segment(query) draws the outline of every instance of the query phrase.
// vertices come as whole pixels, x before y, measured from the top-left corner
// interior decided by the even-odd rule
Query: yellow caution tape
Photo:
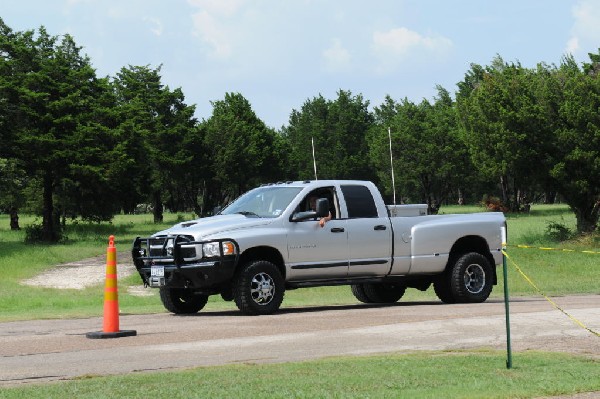
[[[597,332],[591,329],[586,326],[580,321],[568,313],[559,306],[551,299],[539,289],[535,283],[529,278],[504,250],[502,252],[504,255],[511,263],[523,278],[542,296],[549,302],[558,310],[564,314],[572,320],[576,324],[588,331],[596,336],[600,337],[600,333]]]
[[[586,250],[579,251],[571,249],[556,248],[550,247],[538,247],[526,245],[518,244],[520,245],[508,245],[510,246],[520,248],[530,249],[547,250],[551,251],[572,252],[577,252],[589,254],[600,254],[600,251],[596,251]]]

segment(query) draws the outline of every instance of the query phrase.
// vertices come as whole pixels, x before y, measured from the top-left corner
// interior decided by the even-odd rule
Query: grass
[[[482,350],[473,352],[428,352],[355,357],[329,358],[316,361],[276,364],[245,364],[193,369],[174,372],[142,373],[108,377],[89,377],[60,383],[0,389],[1,398],[62,398],[69,397],[98,399],[119,397],[134,398],[160,397],[179,398],[242,398],[257,397],[280,398],[445,398],[524,398],[600,391],[600,361],[566,354],[534,352],[519,353],[514,356],[516,367],[508,371],[504,366],[504,353],[496,351]]]
[[[555,230],[550,227],[559,225],[571,232],[576,231],[576,218],[566,205],[536,205],[529,214],[520,214],[508,215],[509,239],[509,246],[507,252],[511,258],[536,284],[545,294],[552,295],[583,294],[585,293],[600,294],[600,286],[596,283],[600,278],[600,235],[591,235],[559,241],[555,236]],[[509,278],[510,290],[513,295],[535,295],[534,289],[516,272],[514,267],[509,266]],[[518,245],[526,245],[534,248],[519,248]],[[585,253],[582,251],[593,251],[599,253],[593,254]],[[563,252],[562,249],[574,250],[574,252]],[[545,250],[539,248],[555,248],[552,250]],[[496,293],[503,292],[495,288]]]
[[[105,254],[109,235],[115,235],[117,251],[129,251],[131,243],[136,236],[146,236],[170,226],[179,221],[192,218],[192,214],[166,214],[164,224],[153,224],[151,215],[119,215],[110,223],[97,224],[81,223],[68,223],[65,232],[67,238],[64,243],[53,245],[24,245],[24,231],[10,231],[8,215],[0,215],[0,321],[54,318],[98,316],[102,313],[103,284],[81,290],[63,290],[23,286],[20,281],[32,277],[57,264]],[[593,236],[560,242],[548,232],[548,225],[558,224],[570,231],[575,230],[575,218],[566,205],[545,206],[536,204],[529,214],[508,215],[510,256],[547,295],[581,294],[588,293],[600,294],[600,286],[596,283],[600,279],[599,254],[586,254],[584,250],[600,251],[600,236]],[[287,291],[283,306],[319,306],[358,303],[347,286],[337,287],[322,287]],[[141,297],[128,294],[124,287],[142,284],[138,275],[119,279],[120,290],[119,297],[120,306],[124,313],[152,313],[165,311],[155,290],[148,290],[153,296]],[[537,294],[519,274],[510,265],[508,280],[511,296]],[[432,290],[425,291],[408,290],[403,300],[410,301],[438,301]],[[225,302],[218,296],[212,296],[207,306],[207,310],[225,310],[236,309],[232,302]],[[576,252],[547,251],[536,249],[516,248],[516,244],[574,249]],[[442,207],[444,213],[481,211],[481,207]],[[21,216],[21,225],[25,226],[35,222],[35,217]],[[502,280],[491,295],[497,297],[503,296]]]

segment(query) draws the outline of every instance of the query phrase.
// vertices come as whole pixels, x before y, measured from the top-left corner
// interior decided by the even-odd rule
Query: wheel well
[[[470,252],[476,252],[486,257],[493,269],[494,285],[497,281],[497,277],[494,258],[491,253],[487,242],[482,236],[465,236],[456,241],[452,247],[449,255],[449,259],[446,268],[451,267],[461,255]]]
[[[268,261],[276,265],[280,272],[283,278],[285,279],[285,270],[283,258],[280,252],[272,247],[264,246],[260,246],[247,249],[241,254],[238,263],[238,268],[252,261],[257,260],[263,260]]]

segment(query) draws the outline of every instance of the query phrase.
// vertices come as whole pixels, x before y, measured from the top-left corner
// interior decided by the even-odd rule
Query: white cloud
[[[224,16],[228,16],[232,15],[237,12],[244,2],[244,0],[188,0],[188,3],[193,6],[199,8],[208,12]]]
[[[66,5],[70,7],[70,6],[74,6],[81,3],[90,3],[93,1],[91,0],[67,0],[66,3]]]
[[[439,36],[425,36],[401,26],[384,32],[378,31],[374,32],[372,38],[372,48],[375,54],[380,59],[380,65],[376,68],[380,72],[384,72],[391,69],[409,59],[413,61],[417,58],[425,56],[438,55],[442,55],[446,53],[452,48],[453,44],[451,40],[445,37]]]
[[[350,53],[347,49],[343,47],[340,39],[334,38],[332,46],[322,52],[323,57],[325,61],[326,69],[333,72],[347,69],[349,67],[351,59]]]
[[[403,56],[415,49],[418,50],[422,48],[436,52],[441,50],[443,51],[452,46],[452,41],[444,37],[427,37],[403,27],[390,30],[386,32],[375,32],[373,35],[373,45],[376,52],[381,53],[390,53],[397,56]]]
[[[219,21],[206,11],[202,11],[193,15],[194,33],[197,36],[211,47],[214,55],[218,58],[227,58],[231,56],[232,52],[232,47],[227,30]]]
[[[163,32],[163,27],[162,23],[159,19],[152,17],[144,17],[143,19],[149,26],[150,24],[150,31],[156,35],[157,36],[161,36]]]
[[[234,36],[233,25],[231,20],[243,5],[243,0],[187,0],[190,5],[199,9],[192,17],[194,27],[193,34],[197,36],[212,49],[212,55],[218,58],[228,58],[232,56],[234,44],[232,40]]]
[[[566,52],[570,54],[574,54],[578,51],[580,47],[578,38],[575,35],[568,40],[566,48]]]
[[[565,51],[575,55],[578,51],[594,52],[597,50],[600,39],[600,3],[594,0],[581,0],[572,9],[572,14],[574,18],[574,24],[571,30],[571,36],[567,43]]]

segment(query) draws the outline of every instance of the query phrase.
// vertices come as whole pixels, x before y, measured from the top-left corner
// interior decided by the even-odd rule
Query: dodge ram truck
[[[399,300],[408,288],[426,290],[432,285],[437,297],[445,303],[473,303],[486,301],[497,281],[496,266],[502,263],[502,248],[506,235],[506,223],[503,213],[489,212],[466,214],[426,215],[426,207],[415,205],[386,206],[379,191],[372,182],[349,180],[319,180],[277,183],[260,186],[242,195],[214,216],[183,222],[146,238],[135,238],[132,250],[133,261],[146,287],[158,288],[162,303],[168,311],[178,314],[196,313],[206,305],[209,295],[220,295],[224,300],[233,301],[244,314],[262,315],[275,313],[282,303],[285,291],[304,287],[349,285],[354,296],[363,303],[393,303]],[[311,207],[310,200],[315,197],[317,205]],[[318,221],[324,217],[328,221],[322,225]]]

